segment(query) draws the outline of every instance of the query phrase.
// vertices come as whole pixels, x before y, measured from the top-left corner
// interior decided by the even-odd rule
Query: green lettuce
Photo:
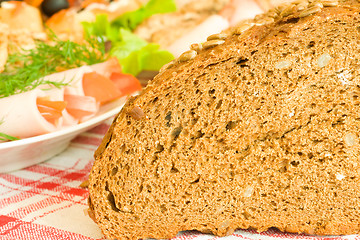
[[[154,14],[169,12],[176,10],[175,4],[173,0],[150,0],[146,5],[135,11],[126,13],[111,22],[108,19],[106,15],[101,14],[96,16],[95,22],[84,22],[83,25],[86,37],[95,36],[102,41],[110,41],[111,43],[110,55],[118,58],[124,73],[128,73],[135,76],[143,70],[157,71],[165,64],[172,60],[174,57],[170,52],[160,49],[160,45],[153,43],[149,43],[131,32],[134,28],[144,20]]]
[[[176,10],[176,5],[174,1],[172,0],[150,0],[147,4],[134,11],[126,13],[117,18],[112,23],[118,27],[123,27],[132,31],[141,23],[146,19],[155,14],[172,12]]]

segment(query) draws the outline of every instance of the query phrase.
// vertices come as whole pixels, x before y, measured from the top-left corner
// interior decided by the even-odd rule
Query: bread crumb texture
[[[246,31],[239,31],[243,25],[229,31],[223,43],[209,48],[203,48],[187,61],[175,61],[154,78],[139,96],[131,99],[115,119],[109,131],[95,154],[95,162],[91,172],[89,188],[90,196],[89,203],[93,216],[105,235],[110,239],[169,238],[184,230],[196,230],[221,236],[229,235],[236,229],[254,229],[264,231],[272,227],[288,232],[324,235],[359,234],[360,230],[360,54],[360,8],[357,2],[327,1],[317,11],[318,4],[299,1],[294,6],[278,8],[257,19],[264,24],[256,24],[256,19]],[[271,16],[273,21],[263,21]]]

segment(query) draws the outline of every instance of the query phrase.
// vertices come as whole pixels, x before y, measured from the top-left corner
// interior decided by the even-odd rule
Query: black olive
[[[44,14],[50,17],[51,16],[57,12],[63,9],[69,8],[69,4],[68,0],[44,0],[41,4],[41,8]]]

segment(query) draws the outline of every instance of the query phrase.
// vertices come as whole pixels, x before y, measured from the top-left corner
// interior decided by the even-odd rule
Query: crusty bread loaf
[[[105,235],[111,239],[166,238],[174,237],[179,231],[195,229],[221,236],[228,235],[238,228],[262,231],[272,227],[289,232],[325,235],[355,234],[360,232],[360,54],[360,6],[355,2],[339,2],[332,0],[306,4],[303,1],[273,10],[251,22],[245,22],[230,31],[228,36],[220,34],[209,37],[209,41],[191,47],[198,50],[186,52],[174,62],[167,65],[138,97],[132,98],[118,115],[95,154],[95,161],[90,175],[89,198],[91,212]]]

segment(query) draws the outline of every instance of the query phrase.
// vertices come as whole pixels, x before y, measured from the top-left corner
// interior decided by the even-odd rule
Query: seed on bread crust
[[[207,37],[207,41],[214,40],[222,40],[226,39],[228,35],[225,33],[216,33],[218,34],[213,34]]]
[[[333,7],[338,6],[339,3],[338,0],[322,0],[321,3],[322,3],[324,7]]]
[[[309,16],[313,14],[321,11],[322,7],[321,7],[317,5],[312,7],[302,10],[304,11],[302,11],[300,12],[299,17],[304,17]]]
[[[280,12],[280,16],[282,17],[286,17],[292,14],[297,10],[297,6],[293,4],[290,4],[290,5],[286,7]]]
[[[179,62],[184,62],[192,59],[196,57],[197,53],[195,50],[189,50],[181,54],[179,58],[178,59]]]
[[[237,34],[241,34],[255,25],[254,23],[246,23],[239,25],[236,29],[234,33]]]
[[[317,2],[313,2],[308,5],[308,8],[314,7],[315,6],[319,6],[317,7],[323,8],[324,7],[322,2],[316,1]]]
[[[258,20],[255,25],[263,25],[272,23],[276,20],[274,18],[270,17],[265,17],[263,18]]]
[[[131,110],[129,111],[129,115],[136,120],[141,120],[145,115],[143,111],[140,107],[136,106]]]
[[[195,44],[191,44],[190,49],[192,50],[196,50],[194,51],[200,52],[203,48],[202,44],[200,43],[193,43]]]
[[[175,60],[171,61],[168,63],[164,65],[160,68],[159,72],[162,72],[174,66],[175,65],[175,61],[173,61]]]
[[[204,49],[208,49],[222,44],[226,41],[223,40],[212,40],[208,41],[202,44]]]

